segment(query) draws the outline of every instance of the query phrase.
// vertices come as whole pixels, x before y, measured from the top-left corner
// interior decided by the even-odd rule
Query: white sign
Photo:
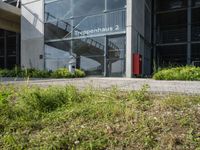
[[[119,25],[115,25],[114,27],[108,27],[100,28],[92,29],[88,30],[80,31],[75,30],[75,36],[81,36],[94,34],[101,33],[109,32],[118,31],[120,30]]]

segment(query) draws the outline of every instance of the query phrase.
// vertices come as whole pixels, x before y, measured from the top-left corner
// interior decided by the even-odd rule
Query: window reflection
[[[108,74],[109,76],[118,77],[122,77],[124,75],[125,71],[125,63],[124,59],[119,60],[115,59],[117,60],[109,60],[108,63],[107,68],[108,66]]]
[[[125,71],[125,51],[126,47],[125,42],[126,44],[125,36],[116,36],[108,38],[108,51],[107,64],[108,76],[122,77],[124,75]]]
[[[56,20],[58,21],[49,22],[45,23],[45,38],[46,40],[55,39],[59,39],[69,37],[71,37],[71,28],[72,28],[71,24],[71,20]]]
[[[50,1],[46,0],[45,7],[45,18],[46,22],[49,21],[56,20],[58,18],[66,18],[66,19],[71,17],[72,15],[71,4],[71,0],[58,0]]]
[[[106,43],[106,38],[109,34],[125,32],[126,24],[126,10],[120,8],[125,8],[126,2],[125,0],[45,0],[45,41],[46,39],[45,52],[46,68],[49,70],[54,70],[61,67],[68,67],[71,54],[76,58],[76,67],[82,69],[89,75],[105,75],[104,69],[110,68],[109,74],[115,76],[120,76],[124,73],[125,55],[125,38],[110,38]]]
[[[69,63],[70,53],[70,41],[61,41],[57,42],[50,42],[45,45],[45,55],[46,65],[46,69],[51,70],[56,70],[58,68],[64,67],[68,67]]]
[[[103,76],[104,74],[104,57],[87,57],[81,56],[80,59],[80,68],[85,71],[87,75],[98,75]]]
[[[106,13],[97,15],[91,16],[82,17],[74,19],[74,25],[73,34],[75,37],[79,37],[89,35],[94,35],[110,33],[116,32],[125,31],[126,24],[125,23],[126,21],[125,17],[126,15],[125,10],[121,10],[119,11]]]
[[[112,10],[117,9],[124,8],[126,4],[126,0],[109,0],[107,1],[108,5],[108,10]]]
[[[105,0],[74,0],[73,8],[74,12],[74,17],[83,16],[83,15],[85,16],[93,14],[102,13],[105,9]]]

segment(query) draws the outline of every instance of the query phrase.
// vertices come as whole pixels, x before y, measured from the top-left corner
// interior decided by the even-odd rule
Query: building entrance
[[[107,43],[106,60],[106,75],[109,77],[123,77],[125,74],[125,51],[126,47],[125,42],[126,44],[125,36],[109,36],[111,37],[107,37]]]

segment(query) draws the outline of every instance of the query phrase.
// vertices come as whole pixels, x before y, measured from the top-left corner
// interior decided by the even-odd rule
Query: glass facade
[[[8,31],[0,29],[0,68],[6,68],[11,69],[15,67],[15,66],[20,64],[19,50],[20,48],[19,44],[20,42],[20,38],[18,33]]]
[[[70,64],[68,64],[70,56],[74,56],[76,59],[76,67],[83,69],[86,73],[90,75],[111,76],[123,76],[125,72],[125,48],[126,12],[126,0],[45,0],[45,59],[46,69],[51,70],[61,67],[66,67]]]
[[[154,4],[154,20],[155,24],[154,25],[154,36],[155,48],[154,46],[158,66],[165,67],[171,65],[184,65],[188,64],[189,65],[193,64],[193,62],[200,61],[199,53],[198,48],[200,41],[200,0],[156,0]]]

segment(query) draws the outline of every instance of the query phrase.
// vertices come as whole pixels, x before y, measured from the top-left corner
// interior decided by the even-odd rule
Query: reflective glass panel
[[[103,14],[99,14],[101,15],[98,15],[82,17],[74,19],[74,27],[73,32],[74,37],[79,37],[89,35],[99,34],[104,33],[110,29],[108,29],[105,28],[105,15]]]
[[[91,57],[81,56],[80,59],[80,68],[85,71],[87,75],[98,75],[103,76],[104,74],[104,57]]]
[[[73,33],[74,37],[78,37],[92,35],[104,34],[116,32],[125,31],[126,23],[125,25],[126,19],[126,14],[124,10],[119,10],[121,11],[112,12],[96,15],[83,17],[77,18],[74,21],[74,26]]]
[[[124,59],[118,60],[119,59],[115,59],[111,60],[108,60],[107,68],[108,72],[108,76],[111,77],[123,77],[125,72],[125,61]]]
[[[74,12],[73,16],[75,17],[80,16],[85,16],[93,14],[97,14],[103,12],[105,9],[105,0],[74,0],[73,3],[74,1],[73,8]]]
[[[117,9],[124,8],[126,4],[126,0],[107,0],[107,4],[108,2],[107,6],[108,8],[106,9],[111,10]]]
[[[10,56],[15,56],[16,54],[16,37],[8,37],[7,40],[7,45],[6,43],[7,47],[7,55]]]
[[[107,56],[107,66],[108,76],[117,77],[122,77],[125,73],[125,51],[126,47],[125,42],[126,44],[125,36],[115,36],[117,37],[112,37],[108,38],[107,49],[108,47]]]
[[[59,39],[64,38],[71,37],[71,30],[72,26],[71,25],[71,20],[56,20],[58,21],[54,21],[45,23],[45,38],[46,40],[55,39]]]
[[[112,39],[112,37],[108,39],[108,58],[111,59],[118,59],[125,58],[125,42],[126,44],[125,36],[121,36],[117,37],[113,37]]]
[[[71,0],[45,0],[45,19],[46,23],[48,21],[54,20],[58,18],[66,18],[66,19],[71,17],[72,15],[72,13]]]
[[[2,39],[4,38],[0,39],[0,56],[3,56],[4,54],[4,39]]]
[[[86,38],[78,39],[73,41],[73,53],[77,55],[75,56],[103,56],[104,54],[104,48],[105,46],[104,41],[104,37],[96,37],[94,38]]]
[[[106,23],[106,28],[110,28],[110,32],[114,32],[125,31],[126,25],[126,14],[124,10],[119,10],[119,11],[107,13],[106,16],[107,22],[106,20],[107,25]]]
[[[61,41],[57,42],[50,42],[45,45],[45,55],[46,69],[51,70],[56,70],[57,68],[68,67],[69,63],[70,53],[70,41]]]
[[[16,66],[17,62],[16,61],[16,57],[15,56],[11,56],[7,58],[7,66],[5,66],[9,69],[12,69]]]
[[[4,68],[4,57],[1,57],[0,55],[0,68]]]

